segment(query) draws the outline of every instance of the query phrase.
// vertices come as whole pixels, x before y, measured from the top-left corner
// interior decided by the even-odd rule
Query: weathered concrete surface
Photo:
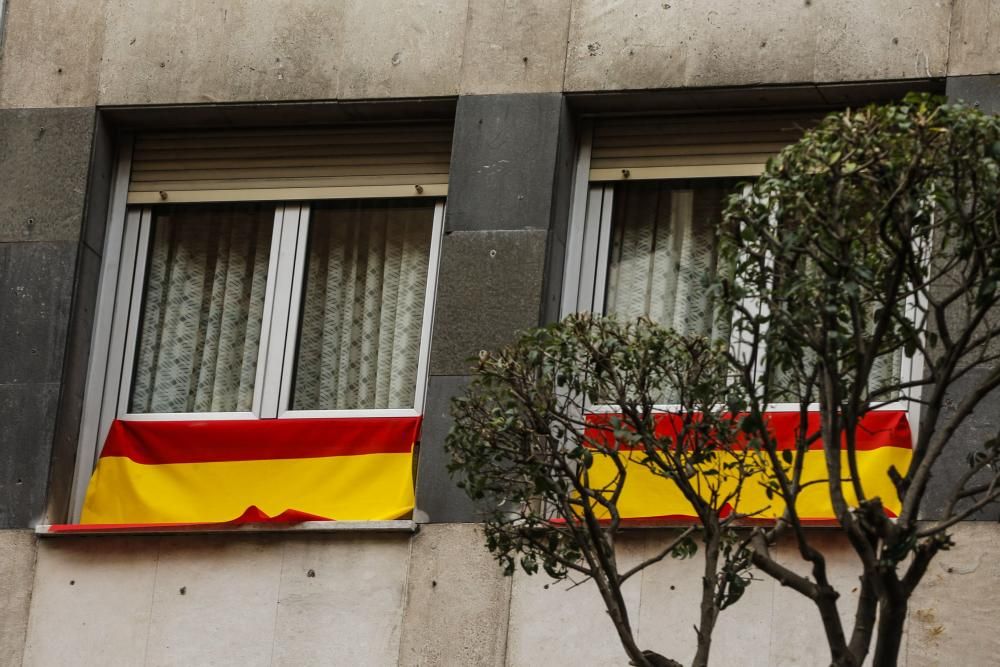
[[[282,545],[266,540],[229,540],[217,538],[194,540],[181,537],[161,539],[156,566],[156,578],[153,586],[145,665],[169,665],[207,663],[259,666],[269,665],[272,650],[281,577]]]
[[[553,92],[561,91],[566,57],[566,41],[572,0],[470,0],[462,62],[461,93],[466,94]]]
[[[874,80],[999,72],[1000,10],[994,0],[956,0],[954,13],[948,0],[862,0],[787,2],[776,0],[677,0],[668,3],[650,0],[422,0],[401,5],[390,0],[287,0],[262,3],[249,0],[183,0],[155,3],[138,0],[71,0],[55,3],[9,0],[7,38],[0,70],[0,107],[22,107],[331,99],[358,100],[489,93],[583,91]]]
[[[287,2],[259,2],[251,0],[179,0],[172,2],[147,2],[143,0],[108,0],[107,15],[98,101],[103,105],[257,100],[320,99],[336,98],[345,15],[341,4],[318,0]]]
[[[347,0],[344,11],[344,41],[341,57],[342,64],[338,98],[345,99],[454,95],[458,94],[468,9],[466,0],[415,0],[402,4],[394,0]]]
[[[272,662],[276,666],[326,665],[330,664],[387,666],[397,665],[401,625],[403,621],[407,568],[410,557],[410,542],[405,535],[337,535],[292,538],[284,545]]]
[[[42,541],[39,545],[24,661],[26,667],[55,667],[75,665],[142,665],[145,661],[157,563],[158,540],[154,538],[108,539],[80,539]]]
[[[816,81],[834,81],[941,76],[946,72],[950,9],[948,1],[902,2],[898,0],[852,0],[844,2],[777,2],[767,0],[733,3],[726,0],[658,2],[576,0],[573,5],[564,89],[571,91],[738,85]]]
[[[637,628],[638,639],[642,648],[648,648],[686,664],[694,657],[697,647],[697,639],[694,627],[698,624],[701,584],[704,566],[699,544],[699,553],[695,557],[682,560],[667,558],[641,572],[641,602]],[[767,667],[770,663],[770,638],[775,582],[758,574],[738,604],[722,612],[717,622],[709,664]],[[657,531],[643,533],[642,558],[650,558],[658,554],[676,535],[676,531]]]
[[[573,588],[571,582],[555,582],[543,573],[530,576],[519,570],[514,574],[509,624],[507,664],[511,667],[534,667],[540,665],[622,666],[628,662],[596,586],[588,581]],[[637,534],[627,534],[620,539],[617,548],[619,567],[625,569],[640,561],[645,551],[645,541]],[[623,594],[630,618],[636,623],[640,615],[641,584],[638,577],[633,577],[623,586]]]
[[[469,375],[475,359],[481,350],[494,350],[514,341],[518,332],[538,325],[540,309],[547,232],[541,230],[453,232],[443,238],[438,292],[430,364],[432,375]]]
[[[995,0],[955,0],[952,12],[949,61],[948,76],[1000,73],[1000,4]]]
[[[472,524],[425,525],[413,539],[407,586],[407,595],[399,653],[399,665],[411,666],[464,665],[500,666],[504,664],[511,582],[502,572],[484,546],[485,540],[479,525]]]
[[[35,537],[30,531],[12,530],[0,530],[0,665],[15,666],[21,663],[28,622],[35,560]]]
[[[128,537],[51,539],[40,542],[24,665],[46,667],[65,665],[304,665],[343,664],[388,667],[396,664],[410,545],[408,535],[357,535]]]
[[[60,0],[56,2],[39,2],[31,0],[5,0],[5,35],[0,63],[0,107],[66,107],[93,106],[97,96],[97,86],[103,46],[102,37],[105,23],[104,0]]]
[[[1000,597],[997,593],[1000,582],[1000,527],[996,523],[976,522],[957,525],[953,531],[953,538],[957,546],[951,550],[940,553],[932,564],[911,601],[908,620],[909,624],[908,663],[911,667],[920,667],[952,664],[979,665],[995,664],[1000,651],[1000,637],[995,630],[995,620],[1000,617]]]
[[[0,242],[23,241],[77,241],[80,235],[94,118],[94,108],[67,108],[63,109],[0,109]]]
[[[770,630],[771,655],[769,664],[775,667],[811,664],[828,664],[830,653],[819,613],[814,603],[792,589],[774,585],[774,599]],[[860,560],[844,538],[835,531],[817,529],[810,532],[810,542],[826,556],[830,583],[840,594],[838,606],[842,622],[849,633],[852,626],[861,570]],[[774,554],[778,562],[811,579],[810,565],[801,558],[797,547],[791,539],[778,544]]]

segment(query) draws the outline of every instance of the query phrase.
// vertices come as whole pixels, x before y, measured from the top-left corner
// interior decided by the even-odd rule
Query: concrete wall
[[[401,4],[387,0],[272,0],[182,0],[162,4],[140,0],[7,0],[7,32],[0,71],[0,107],[19,108],[246,101],[391,98],[472,94],[586,91],[902,79],[1000,73],[1000,5],[994,0],[827,0],[734,2],[725,0],[422,0]]]
[[[543,575],[504,577],[483,546],[483,538],[473,524],[426,526],[416,535],[352,535],[84,538],[52,538],[39,541],[24,656],[25,666],[207,664],[252,666],[261,665],[511,665],[623,665],[627,662],[592,584],[553,583]],[[901,664],[920,667],[958,661],[970,665],[992,664],[1000,645],[989,623],[1000,614],[1000,597],[991,594],[1000,583],[1000,566],[986,555],[1000,549],[1000,527],[993,523],[964,524],[956,530],[957,547],[936,559],[912,604]],[[716,632],[713,665],[824,665],[828,658],[818,614],[808,601],[766,579],[752,583],[746,598],[723,614]],[[688,662],[693,653],[700,564],[697,558],[686,561],[667,560],[648,569],[626,586],[626,598],[641,644]],[[16,656],[17,640],[23,636],[28,564],[34,548],[29,538],[17,537],[21,556],[12,587],[0,588],[0,657]],[[833,582],[845,596],[842,612],[847,622],[858,569],[853,553],[837,536],[818,533],[817,541],[829,556]],[[623,565],[653,554],[666,532],[627,533],[619,544]],[[798,568],[797,553],[788,545],[778,547],[779,557]]]

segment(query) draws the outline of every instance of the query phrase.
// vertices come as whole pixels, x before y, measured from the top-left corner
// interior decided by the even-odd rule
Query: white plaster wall
[[[595,588],[589,582],[576,587],[520,574],[505,579],[484,548],[478,527],[470,524],[425,525],[418,535],[209,536],[45,539],[39,542],[24,661],[27,666],[184,665],[349,665],[358,667],[392,665],[572,665],[582,667],[627,664]],[[970,522],[955,529],[956,548],[938,557],[913,601],[901,665],[995,665],[1000,643],[991,623],[1000,616],[1000,525]],[[723,613],[715,637],[712,665],[814,665],[829,661],[816,608],[793,592],[765,579],[754,583],[743,601]],[[641,644],[686,662],[693,656],[700,564],[696,560],[667,560],[644,571],[626,586],[626,600]],[[857,559],[835,533],[817,533],[816,540],[828,555],[832,579],[843,595],[842,615],[849,621],[857,574]],[[663,531],[626,533],[618,545],[624,565],[653,553],[664,537]],[[778,557],[806,572],[791,545],[780,545]]]

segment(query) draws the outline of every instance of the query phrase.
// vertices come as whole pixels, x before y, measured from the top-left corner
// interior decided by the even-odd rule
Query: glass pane
[[[718,270],[717,231],[727,195],[733,191],[737,181],[716,179],[699,181],[641,181],[620,183],[615,186],[611,246],[607,278],[605,312],[627,320],[643,316],[680,333],[711,335],[728,339],[728,325],[714,310],[705,286]]]
[[[129,410],[133,413],[251,411],[275,209],[273,205],[238,204],[155,207],[153,216],[133,384]]]
[[[291,409],[368,409],[413,407],[435,202],[426,200],[369,200],[315,205],[311,213]]]

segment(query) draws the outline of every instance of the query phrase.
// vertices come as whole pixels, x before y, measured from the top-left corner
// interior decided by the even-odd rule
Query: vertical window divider
[[[261,325],[260,339],[252,405],[252,413],[258,418],[262,417],[263,403],[263,393],[267,363],[269,356],[269,345],[276,287],[276,278],[278,271],[278,260],[283,230],[284,206],[278,205],[275,209],[271,242],[271,250],[269,258]]]
[[[580,309],[579,298],[581,290],[585,282],[582,277],[588,265],[585,243],[588,220],[589,203],[594,191],[589,182],[589,176],[593,131],[592,122],[585,121],[581,130],[571,197],[571,210],[565,255],[560,316],[564,317]]]
[[[280,387],[278,391],[278,404],[276,408],[277,417],[281,417],[291,409],[291,396],[293,384],[300,325],[305,273],[305,267],[307,263],[308,234],[311,209],[307,204],[299,207],[297,230],[293,264],[288,269],[289,275],[285,276],[286,282],[290,287],[290,300],[287,318],[287,326],[282,354],[283,361],[280,378]]]
[[[428,266],[420,340],[414,401],[414,410],[419,414],[423,414],[423,410],[428,383],[429,358],[437,291],[436,286],[443,233],[443,227],[446,210],[446,203],[438,202],[435,206],[432,228],[428,262]]]
[[[610,256],[611,236],[614,189],[614,185],[606,185],[603,190],[599,220],[599,228],[597,236],[597,256],[593,295],[592,300],[592,312],[603,314],[605,309],[607,278]]]
[[[126,414],[128,411],[134,372],[135,357],[139,323],[141,319],[145,280],[148,262],[148,255],[152,222],[152,212],[150,207],[144,207],[139,216],[137,227],[137,236],[134,248],[135,261],[131,281],[122,283],[123,288],[130,291],[131,296],[127,313],[127,325],[124,332],[122,368],[120,388],[115,413],[116,417]]]
[[[281,405],[280,382],[285,362],[286,339],[290,326],[289,315],[292,298],[290,287],[293,274],[300,233],[304,235],[300,223],[303,207],[299,205],[286,205],[280,209],[280,238],[277,250],[272,256],[274,272],[269,278],[269,289],[273,289],[267,336],[266,341],[262,335],[261,346],[266,349],[266,355],[260,388],[261,400],[259,417],[267,419],[278,417]]]

